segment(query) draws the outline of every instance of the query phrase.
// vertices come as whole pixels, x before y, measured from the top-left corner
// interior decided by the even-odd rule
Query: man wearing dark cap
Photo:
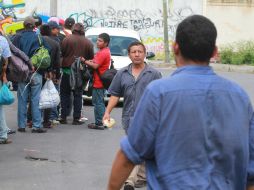
[[[48,26],[50,27],[51,33],[51,38],[52,38],[58,42],[59,44],[61,41],[59,37],[60,30],[60,26],[54,21],[50,21],[49,23],[48,21]]]
[[[71,34],[71,30],[74,24],[75,24],[75,20],[72,18],[70,17],[66,19],[64,25],[64,30],[63,30],[66,36],[70,35]]]
[[[62,42],[65,37],[72,34],[72,28],[75,23],[75,20],[72,18],[68,18],[64,21],[64,25],[63,23],[62,26],[60,30],[59,37],[61,41]]]
[[[84,26],[80,23],[76,23],[72,29],[72,34],[66,37],[63,41],[61,45],[62,53],[62,67],[63,73],[60,86],[61,108],[61,115],[60,124],[68,124],[66,119],[69,114],[69,109],[71,102],[71,92],[73,92],[73,108],[74,106],[73,113],[73,125],[79,125],[84,123],[80,119],[81,115],[82,103],[82,95],[83,91],[82,88],[76,89],[72,91],[69,82],[70,78],[71,66],[75,61],[75,57],[83,57],[86,59],[92,59],[94,55],[92,43],[85,37]]]
[[[27,103],[29,95],[31,98],[32,122],[32,133],[43,133],[47,131],[43,129],[41,124],[42,120],[41,116],[41,112],[39,108],[39,100],[41,91],[42,83],[42,77],[44,74],[45,70],[40,68],[33,68],[33,74],[30,82],[18,82],[18,89],[17,93],[18,99],[18,132],[25,132],[26,123],[27,117]],[[36,20],[32,17],[26,17],[24,21],[24,26],[25,30],[15,35],[13,39],[13,44],[22,51],[30,58],[33,56],[36,51],[40,46],[38,35],[33,31],[35,24]],[[42,44],[50,51],[50,47],[47,45],[41,37]]]
[[[41,35],[42,35],[46,42],[50,45],[51,49],[51,65],[49,69],[48,67],[48,73],[47,73],[49,78],[52,79],[56,89],[59,91],[59,84],[61,74],[60,73],[60,56],[61,52],[60,50],[60,46],[58,42],[51,38],[51,32],[50,28],[48,24],[43,24],[40,28]],[[55,124],[57,124],[58,114],[57,106],[53,108],[47,109],[44,112],[44,120],[43,124],[44,128],[50,128]]]

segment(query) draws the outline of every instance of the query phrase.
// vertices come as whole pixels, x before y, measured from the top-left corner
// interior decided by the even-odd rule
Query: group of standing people
[[[105,33],[99,34],[97,42],[98,51],[95,56],[93,45],[85,36],[85,32],[83,24],[75,22],[73,18],[67,18],[62,30],[59,24],[54,20],[43,25],[39,17],[35,18],[30,16],[25,18],[24,23],[24,30],[14,35],[11,39],[11,43],[26,54],[30,59],[40,46],[44,46],[50,54],[51,64],[47,69],[37,68],[33,65],[29,65],[32,74],[29,81],[18,82],[17,86],[18,108],[17,118],[18,132],[26,132],[27,125],[30,125],[32,133],[44,133],[48,130],[44,128],[51,128],[54,122],[59,122],[62,124],[67,124],[67,116],[69,116],[73,107],[73,125],[80,125],[84,123],[81,113],[83,103],[82,100],[83,91],[82,87],[74,90],[70,88],[70,78],[71,66],[79,56],[84,66],[92,70],[96,70],[100,73],[104,73],[109,67],[111,62],[110,51],[108,47],[110,40],[109,35]],[[44,110],[39,110],[39,101],[42,87],[47,79],[52,80],[57,90],[60,91],[61,106],[60,113],[58,107]],[[98,127],[102,127],[102,118],[105,110],[104,99],[104,95],[105,91],[103,87],[97,72],[93,72],[93,101],[95,108],[95,122],[88,126]],[[11,54],[8,42],[3,35],[0,39],[1,55],[4,57],[3,62],[3,74],[1,80],[6,82],[6,66],[11,56]],[[7,133],[15,133],[15,131],[7,128],[6,124],[3,124],[0,131],[2,144],[6,144],[11,142],[7,137]],[[5,122],[4,116],[0,114],[2,117],[1,122]]]

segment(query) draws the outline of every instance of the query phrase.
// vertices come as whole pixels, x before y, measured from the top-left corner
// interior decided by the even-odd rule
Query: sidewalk
[[[254,66],[244,65],[232,65],[226,64],[214,63],[210,63],[210,66],[216,71],[233,72],[250,73],[254,73]],[[175,63],[165,63],[162,61],[153,60],[149,60],[148,64],[158,68],[166,68],[175,69],[176,67]]]

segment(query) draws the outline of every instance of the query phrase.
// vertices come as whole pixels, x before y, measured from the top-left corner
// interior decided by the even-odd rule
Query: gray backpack
[[[73,64],[71,66],[70,81],[69,79],[71,89],[74,90],[82,88],[84,89],[87,84],[90,77],[90,73],[88,69],[84,64],[83,66],[80,60],[80,57],[76,58]]]
[[[32,66],[29,57],[22,51],[16,47],[8,40],[10,48],[12,54],[9,60],[9,62],[7,68],[7,80],[14,82],[28,82],[30,78],[32,69]]]

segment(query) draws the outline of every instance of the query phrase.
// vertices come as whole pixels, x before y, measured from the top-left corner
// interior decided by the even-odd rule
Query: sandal
[[[92,124],[88,124],[88,128],[91,129],[104,130],[104,126],[102,125],[97,125],[94,123],[90,123]]]

